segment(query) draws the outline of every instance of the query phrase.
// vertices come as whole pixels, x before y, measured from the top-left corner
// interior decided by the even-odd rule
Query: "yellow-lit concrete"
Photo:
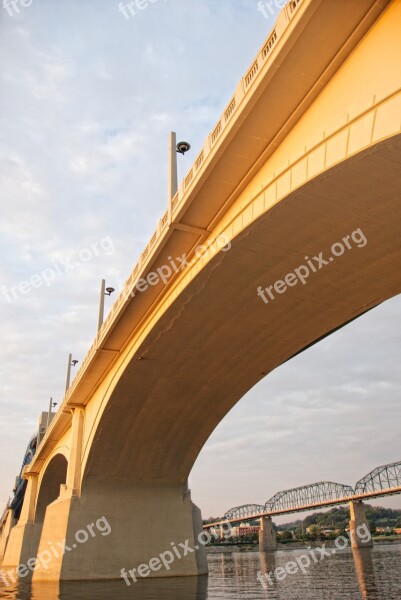
[[[27,533],[11,535],[4,562],[15,566],[35,545],[37,532],[40,528],[39,548],[65,537],[71,542],[77,530],[105,515],[112,529],[110,536],[95,538],[34,574],[34,579],[118,578],[121,568],[134,568],[187,539],[194,549],[201,529],[200,515],[185,487],[188,475],[200,450],[218,423],[244,394],[269,372],[329,332],[400,292],[401,186],[401,0],[302,0],[294,14],[281,13],[272,47],[265,44],[171,205],[99,334],[28,470],[38,476],[38,499],[49,497],[45,475],[58,455],[64,455],[70,464],[58,499],[48,505],[43,524],[35,518],[36,530],[28,546]],[[306,285],[298,284],[265,305],[256,291],[282,279],[309,257],[330,252],[331,246],[358,229],[368,242],[349,250],[309,277]],[[194,256],[196,246],[210,241],[210,248],[165,285],[160,283],[133,297],[129,294],[138,279],[169,263],[168,257]],[[181,575],[207,572],[203,547],[172,564],[170,571],[151,572],[151,576]],[[231,242],[231,250],[222,252],[215,240],[221,235]]]
[[[6,516],[4,520],[0,529],[0,562],[2,561],[4,556],[8,541],[11,530],[15,524],[15,521],[12,509],[8,509]]]
[[[373,547],[373,543],[367,519],[363,502],[350,502],[349,506],[350,508],[350,532],[352,548],[366,548]]]

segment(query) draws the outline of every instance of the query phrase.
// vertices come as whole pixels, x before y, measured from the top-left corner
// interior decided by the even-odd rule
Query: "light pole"
[[[168,201],[171,213],[171,202],[178,190],[178,183],[177,160],[177,153],[184,155],[189,151],[191,147],[189,143],[184,141],[177,143],[176,138],[176,133],[171,131],[169,142],[169,162],[168,185]]]
[[[50,417],[52,413],[52,408],[53,408],[58,404],[55,402],[53,402],[52,396],[50,399],[49,406],[47,421],[46,430],[49,426],[50,422]]]
[[[67,392],[70,386],[71,366],[75,367],[78,362],[78,360],[72,360],[72,354],[69,354],[68,356],[67,373],[66,382],[66,386],[65,391]]]
[[[168,190],[168,200],[170,204],[178,189],[177,161],[176,140],[176,135],[175,131],[170,133],[169,154],[169,167]]]
[[[106,284],[106,283],[104,279],[101,280],[100,295],[99,307],[98,324],[98,328],[97,330],[99,331],[103,323],[104,317],[104,300],[105,296],[110,296],[115,290],[114,288],[110,287],[105,288]]]

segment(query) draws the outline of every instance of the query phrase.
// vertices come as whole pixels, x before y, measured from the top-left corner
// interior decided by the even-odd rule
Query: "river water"
[[[310,566],[304,568],[304,573],[299,570],[292,575],[277,568],[282,567],[294,571],[288,564],[296,562],[307,551],[303,550],[278,551],[274,556],[255,552],[213,553],[208,556],[210,575],[197,578],[177,578],[142,580],[128,587],[124,582],[113,582],[46,584],[30,586],[23,582],[14,588],[0,587],[0,598],[11,600],[173,600],[276,600],[401,600],[401,545],[384,545],[358,551],[340,550],[316,563],[312,559]],[[262,578],[263,586],[257,578],[258,572],[270,573],[276,571],[279,580],[270,574],[270,581]]]

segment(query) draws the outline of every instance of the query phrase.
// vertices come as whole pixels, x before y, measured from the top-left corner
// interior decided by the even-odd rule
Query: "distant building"
[[[323,529],[322,532],[325,535],[335,535],[339,533],[339,530],[337,529]]]
[[[260,529],[260,526],[252,526],[248,523],[241,523],[240,525],[232,528],[232,536],[237,537],[246,537],[253,534],[258,534]]]
[[[376,532],[379,533],[391,533],[393,531],[392,528],[388,527],[376,527]],[[400,529],[399,531],[401,531]]]

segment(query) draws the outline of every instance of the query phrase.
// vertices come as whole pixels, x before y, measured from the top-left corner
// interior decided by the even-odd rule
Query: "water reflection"
[[[0,598],[10,600],[80,600],[85,599],[90,600],[94,599],[99,600],[183,600],[206,600],[208,596],[208,576],[197,577],[191,577],[141,580],[129,587],[122,581],[114,582],[66,582],[58,584],[36,582],[31,585],[21,584],[6,590],[0,590]]]
[[[359,549],[353,549],[353,553],[355,564],[355,566],[358,582],[363,600],[373,600],[377,598],[377,590],[375,580],[373,560],[373,548],[361,548]]]
[[[277,564],[276,557],[276,553],[270,552],[268,553],[264,552],[260,552],[259,555],[262,575],[266,575],[275,571]],[[274,599],[278,597],[277,586],[277,582],[275,578],[270,576],[269,580],[266,579],[265,585],[267,589],[265,591],[265,598],[269,599]]]
[[[401,545],[395,546],[386,545],[370,549],[366,548],[352,552],[349,548],[316,563],[312,561],[304,573],[298,571],[280,578],[273,576],[264,589],[257,577],[258,572],[268,574],[281,567],[282,573],[290,561],[296,561],[306,549],[279,550],[276,554],[252,552],[217,552],[208,556],[210,575],[196,578],[143,579],[128,587],[123,581],[113,582],[85,582],[54,584],[34,582],[31,587],[25,580],[13,588],[4,588],[0,582],[0,600],[190,600],[401,600]]]

